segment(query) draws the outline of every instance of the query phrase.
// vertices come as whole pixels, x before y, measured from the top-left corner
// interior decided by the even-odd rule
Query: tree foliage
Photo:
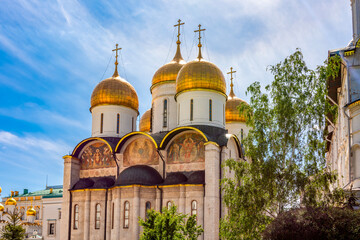
[[[8,219],[7,223],[1,230],[0,234],[1,240],[23,240],[25,237],[25,230],[20,224],[20,219],[21,221],[22,214],[17,211],[17,209],[14,209],[14,211],[6,214],[6,216]]]
[[[273,82],[265,87],[265,92],[262,91],[260,83],[256,82],[249,86],[247,93],[251,95],[250,105],[242,104],[238,109],[247,116],[247,124],[250,128],[248,136],[244,139],[244,143],[247,161],[238,162],[231,159],[226,161],[224,169],[233,172],[234,178],[225,178],[222,182],[224,193],[224,201],[229,210],[227,216],[222,220],[220,232],[223,239],[261,239],[261,234],[277,215],[288,209],[302,205],[317,207],[336,204],[343,196],[343,192],[336,190],[331,192],[330,185],[336,181],[336,175],[327,171],[325,164],[325,145],[326,123],[325,116],[336,113],[336,106],[331,106],[327,100],[327,79],[335,77],[339,70],[340,64],[339,58],[332,58],[325,62],[324,66],[319,66],[316,70],[312,70],[307,67],[301,51],[298,50],[281,62],[268,68],[274,77]]]
[[[141,240],[196,240],[203,231],[202,227],[197,225],[196,219],[196,215],[193,215],[187,218],[187,215],[177,212],[177,207],[173,205],[170,209],[166,208],[163,208],[162,212],[158,212],[152,209],[148,211],[148,218],[144,220],[140,218],[139,223],[143,227],[143,231],[140,237]]]
[[[351,210],[347,208],[342,209],[333,207],[321,208],[316,208],[309,207],[305,208],[299,208],[290,210],[282,213],[268,226],[264,232],[263,237],[264,240],[282,240],[289,239],[296,240],[317,239],[328,240],[326,239],[349,240],[355,240],[360,239],[360,212]]]

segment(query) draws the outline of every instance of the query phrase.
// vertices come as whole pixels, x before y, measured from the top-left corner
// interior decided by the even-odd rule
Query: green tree
[[[20,224],[21,217],[22,215],[16,210],[18,209],[14,209],[14,211],[6,214],[6,216],[8,219],[7,223],[1,230],[1,240],[23,240],[25,237],[25,230]]]
[[[329,186],[336,181],[336,174],[326,171],[325,146],[326,123],[325,116],[336,113],[336,106],[332,106],[327,100],[327,80],[335,78],[341,64],[339,58],[332,58],[325,62],[324,66],[320,66],[315,70],[309,69],[304,61],[302,51],[298,50],[281,62],[268,68],[274,77],[273,82],[265,87],[265,93],[261,89],[260,82],[255,82],[246,90],[251,96],[249,105],[243,104],[238,109],[247,116],[247,125],[251,128],[248,135],[244,140],[247,161],[235,161],[231,159],[225,161],[224,167],[225,171],[231,170],[234,174],[235,178],[226,178],[221,182],[224,193],[224,201],[229,210],[227,215],[222,219],[220,232],[223,239],[261,239],[261,234],[269,223],[281,213],[288,209],[302,205],[315,207],[333,205],[343,197],[343,193],[339,190],[331,191]]]
[[[163,208],[162,212],[158,212],[154,210],[148,210],[148,215],[147,220],[139,219],[140,226],[143,226],[143,231],[140,237],[141,240],[196,240],[203,231],[202,227],[197,225],[196,219],[196,215],[191,216],[187,218],[187,215],[177,212],[177,206],[173,206],[169,209]]]

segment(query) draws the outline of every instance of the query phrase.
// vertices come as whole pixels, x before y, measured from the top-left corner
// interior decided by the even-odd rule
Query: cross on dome
[[[231,83],[230,85],[231,89],[230,90],[229,97],[233,98],[234,96],[235,98],[235,95],[233,91],[233,73],[237,73],[236,72],[235,70],[234,72],[232,67],[230,67],[230,72],[226,73],[229,74],[230,74],[231,78],[230,79]]]
[[[118,44],[117,43],[115,49],[111,50],[113,51],[117,52],[116,53],[115,59],[116,57],[115,64],[115,70],[113,76],[114,77],[120,76],[119,75],[117,70],[118,60],[118,50],[120,50],[123,48],[118,48]]]
[[[177,38],[178,38],[176,43],[178,44],[182,43],[180,41],[180,26],[186,24],[184,23],[185,22],[181,23],[181,19],[179,19],[178,22],[178,24],[174,25],[174,27],[178,27],[178,33]]]
[[[199,46],[199,51],[198,58],[199,60],[202,59],[201,50],[202,45],[201,42],[201,37],[202,39],[201,35],[201,31],[205,31],[207,29],[201,29],[201,24],[199,24],[198,27],[199,29],[194,31],[194,32],[198,32],[199,34],[199,38],[198,36],[199,41],[198,48]]]

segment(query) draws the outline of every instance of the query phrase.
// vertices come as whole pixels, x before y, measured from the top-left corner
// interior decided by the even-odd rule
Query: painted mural
[[[153,165],[158,164],[158,157],[154,144],[149,139],[145,138],[138,138],[129,144],[126,149],[123,156],[123,166],[126,167],[136,165]]]
[[[180,136],[173,141],[170,145],[167,152],[167,163],[170,164],[183,163],[200,162],[204,162],[205,158],[204,140],[202,136],[198,134],[194,133],[187,133]]]
[[[85,148],[80,158],[81,160],[81,170],[92,169],[109,167],[113,167],[117,165],[113,159],[112,160],[111,152],[109,148],[105,143],[101,142],[97,142]]]

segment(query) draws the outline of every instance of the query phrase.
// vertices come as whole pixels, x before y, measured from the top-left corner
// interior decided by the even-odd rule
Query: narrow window
[[[153,115],[154,108],[154,104],[152,104],[151,112],[150,121],[151,119],[150,124],[150,132],[152,132],[153,127],[152,122],[153,124],[153,117],[154,113]]]
[[[117,114],[117,131],[116,129],[117,133],[118,134],[119,134],[120,122],[120,114]]]
[[[209,121],[212,121],[212,101],[210,98],[209,103]]]
[[[197,204],[196,200],[193,200],[191,203],[191,215],[197,215]]]
[[[191,99],[190,104],[190,121],[193,121],[193,99]]]
[[[114,203],[112,203],[112,216],[110,217],[112,217],[111,221],[112,223],[111,228],[114,229]]]
[[[241,129],[241,144],[243,140],[243,129]]]
[[[76,205],[74,207],[74,224],[73,228],[76,229],[78,229],[79,225],[79,207],[80,206]]]
[[[148,200],[145,205],[145,217],[147,220],[148,216],[148,212],[151,208],[151,204]]]
[[[180,102],[178,105],[178,125],[180,121]]]
[[[36,212],[36,220],[39,220],[40,218],[40,207],[37,207],[35,208]]]
[[[169,210],[172,206],[172,201],[168,201],[167,203],[167,207]]]
[[[134,131],[134,117],[132,117],[132,131]]]
[[[100,212],[101,214],[100,209],[100,204],[96,204],[95,207],[95,229],[100,229]]]
[[[129,228],[129,217],[130,205],[128,201],[127,200],[124,204],[124,223],[123,228]]]
[[[225,105],[223,103],[223,124],[225,124]]]
[[[167,127],[167,99],[165,99],[163,103],[163,127]]]
[[[100,133],[103,133],[103,113],[101,113],[100,127]]]
[[[25,209],[26,208],[22,207],[20,209],[21,220],[25,220],[26,218]]]
[[[49,228],[48,235],[55,235],[55,223],[49,223]]]
[[[61,210],[59,210],[58,215],[58,219],[61,219]]]

